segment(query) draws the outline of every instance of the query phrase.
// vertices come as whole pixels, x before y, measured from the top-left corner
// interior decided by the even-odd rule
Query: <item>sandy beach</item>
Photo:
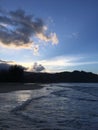
[[[5,93],[13,91],[26,90],[30,90],[39,89],[43,87],[44,86],[39,85],[41,84],[37,84],[33,83],[35,84],[25,83],[0,83],[0,93]]]

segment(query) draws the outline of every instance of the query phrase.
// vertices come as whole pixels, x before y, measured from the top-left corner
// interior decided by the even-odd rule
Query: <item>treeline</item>
[[[98,83],[98,75],[96,74],[91,73],[91,72],[78,71],[75,71],[71,72],[64,72],[49,74],[51,73],[34,73],[26,72],[24,78],[26,82],[32,82],[39,83],[37,82],[42,83],[55,83],[64,82],[62,83],[69,82],[73,82],[80,83],[78,82],[83,83]]]
[[[63,83],[68,82],[75,82],[88,83],[93,82],[98,83],[98,75],[96,74],[94,74],[90,72],[78,71],[68,72],[52,73],[39,73],[27,72],[23,71],[26,70],[21,66],[17,65],[13,65],[11,66],[10,66],[8,70],[1,70],[0,73],[0,82],[21,82],[36,83],[54,83],[65,82]]]
[[[21,66],[17,65],[14,65],[10,66],[8,70],[4,70],[4,69],[0,71],[0,82],[23,82],[24,78],[24,68]]]

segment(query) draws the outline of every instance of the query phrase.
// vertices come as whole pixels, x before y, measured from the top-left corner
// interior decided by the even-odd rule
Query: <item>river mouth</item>
[[[1,93],[0,96],[0,129],[11,130],[17,130],[17,129],[21,130],[25,129],[26,130],[59,130],[65,130],[63,129],[70,130],[86,130],[84,129],[90,130],[98,128],[98,95],[97,97],[98,89],[98,84],[44,84],[42,88],[38,89],[30,90],[25,90],[17,91],[6,93]]]

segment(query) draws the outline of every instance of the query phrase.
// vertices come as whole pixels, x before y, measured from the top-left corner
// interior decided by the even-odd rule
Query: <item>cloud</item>
[[[67,38],[72,39],[72,38],[77,39],[79,38],[79,32],[74,32],[66,36]]]
[[[98,61],[88,61],[86,60],[85,62],[86,55],[85,57],[83,56],[58,56],[53,58],[40,61],[39,62],[45,66],[48,66],[61,67],[76,66],[87,65],[98,64]]]
[[[34,55],[38,55],[39,49],[39,45],[37,43],[36,45],[34,44],[32,48],[33,49],[33,53]]]
[[[38,18],[36,18],[32,15],[28,15],[24,10],[19,9],[15,11],[6,12],[2,11],[0,13],[0,44],[7,47],[28,48],[35,47],[33,46],[37,44],[34,41],[34,37],[45,42],[51,42],[52,44],[56,44],[58,43],[58,39],[56,33],[49,32],[47,27],[42,19]],[[38,52],[38,49],[37,50]]]
[[[48,22],[50,23],[54,23],[54,21],[52,17],[50,15],[48,18]]]
[[[0,70],[8,70],[12,63],[13,65],[14,61],[8,61],[0,60]]]
[[[9,64],[4,63],[0,63],[0,71],[3,70],[8,70],[10,66]]]
[[[37,61],[38,63],[33,63],[32,61],[26,62],[19,62],[17,63],[28,68],[27,71],[38,72],[44,71],[47,72],[55,72],[68,71],[77,70],[75,69],[80,70],[80,69],[82,70],[86,68],[86,69],[93,65],[96,69],[97,64],[98,66],[98,61],[95,61],[92,59],[93,60],[89,59],[90,58],[86,55],[70,55],[68,56],[64,55],[60,55],[62,56],[58,56],[51,58]],[[39,62],[41,64],[38,64]],[[34,64],[33,66],[31,65]]]
[[[78,70],[82,65],[82,67],[85,66],[83,67],[90,65],[97,65],[98,63],[98,61],[90,61],[86,59],[86,55],[85,57],[83,56],[79,56],[81,55],[77,56],[59,56],[52,58],[40,61],[38,62],[44,65],[46,69],[47,72],[59,72],[72,69],[72,68],[77,67]]]
[[[37,36],[40,40],[47,42],[52,42],[52,44],[58,44],[58,42],[59,42],[57,37],[56,34],[57,33],[51,33],[49,34],[51,35],[47,36],[46,35],[42,33],[38,33]]]
[[[33,68],[32,66],[31,71],[36,72],[40,72],[45,70],[45,67],[43,65],[36,63],[34,63]]]
[[[2,63],[11,64],[15,64],[15,62],[13,61],[8,61],[0,60],[0,65]]]
[[[56,56],[58,57],[54,57],[46,60],[38,61],[41,63],[47,66],[69,66],[73,65],[73,63],[78,61],[83,57],[79,56],[76,57],[72,56]]]
[[[17,64],[13,61],[8,61],[0,60],[0,71],[3,70],[7,70],[12,66]],[[20,67],[24,69],[25,70],[29,69],[21,65],[17,65]]]
[[[49,59],[37,61],[40,63],[44,66],[45,66],[47,72],[54,72],[65,71],[67,67],[73,66],[73,64],[77,62],[81,59],[83,58],[80,56],[75,57],[73,56],[66,56],[62,55],[64,56],[57,56]]]

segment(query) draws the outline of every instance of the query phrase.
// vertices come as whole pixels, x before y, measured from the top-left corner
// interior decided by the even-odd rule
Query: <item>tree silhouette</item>
[[[10,66],[9,70],[10,80],[14,82],[22,81],[24,72],[24,68],[23,67],[18,65],[13,65],[15,66]]]

